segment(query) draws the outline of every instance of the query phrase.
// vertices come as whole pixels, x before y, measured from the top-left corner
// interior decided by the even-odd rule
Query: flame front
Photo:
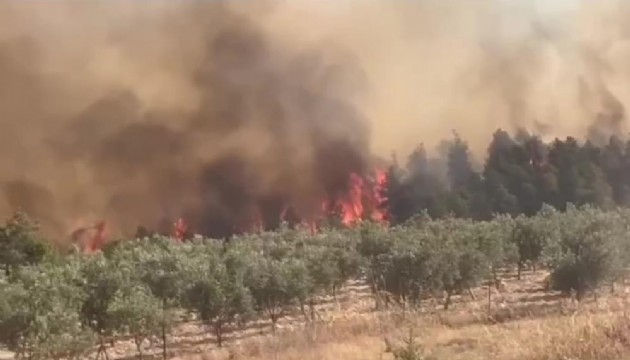
[[[188,226],[184,219],[183,218],[179,218],[174,224],[174,233],[173,235],[176,240],[180,242],[184,241],[186,237],[186,235],[188,231]]]
[[[387,199],[386,190],[388,182],[387,173],[378,169],[368,178],[352,172],[348,179],[347,192],[335,198],[326,198],[321,201],[321,212],[307,217],[300,217],[290,203],[285,205],[277,216],[280,221],[295,225],[299,224],[309,229],[311,233],[318,232],[322,220],[333,217],[338,218],[342,225],[349,227],[355,226],[365,220],[370,220],[382,223],[387,223],[389,217],[385,209]],[[104,247],[108,240],[106,234],[106,223],[102,221],[90,227],[81,228],[72,233],[72,237],[75,243],[79,245],[86,254],[98,251]],[[235,229],[235,232],[262,232],[269,224],[264,223],[262,214],[259,208],[254,208],[247,223],[240,229]],[[191,230],[185,219],[180,217],[174,222],[171,235],[175,241],[181,242],[185,241]]]
[[[385,194],[387,183],[387,173],[381,170],[375,170],[375,179],[370,183],[360,176],[356,174],[351,174],[349,181],[349,192],[347,197],[342,203],[342,221],[344,225],[351,226],[367,219],[379,222],[387,222],[387,215],[384,209],[384,206],[387,200]]]
[[[372,214],[372,219],[375,221],[385,223],[389,221],[389,214],[387,213],[386,206],[388,198],[387,197],[388,177],[386,171],[378,169],[376,172],[376,183],[373,189],[373,193],[372,195],[376,205]]]
[[[106,225],[105,221],[101,221],[90,227],[85,227],[75,230],[71,235],[74,244],[75,244],[85,253],[92,253],[101,250],[105,246],[107,242]]]

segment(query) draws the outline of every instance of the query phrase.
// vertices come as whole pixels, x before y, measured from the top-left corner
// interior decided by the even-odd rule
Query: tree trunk
[[[492,272],[496,289],[499,290],[500,290],[500,286],[501,282],[499,278],[498,277],[497,272],[495,267],[493,265],[492,270]]]
[[[105,343],[102,337],[100,337],[99,340],[99,347],[97,351],[95,359],[99,359],[104,358],[107,360],[109,360],[109,358],[105,344]]]
[[[142,340],[135,337],[134,338],[134,342],[136,346],[138,354],[138,359],[142,360],[143,359],[142,346],[141,348],[142,342]]]
[[[472,289],[470,288],[468,288],[469,295],[470,295],[472,300],[475,301],[476,299],[476,297]]]
[[[406,308],[407,300],[405,296],[403,295],[401,298],[402,316],[404,320],[406,317]]]
[[[381,310],[381,301],[378,288],[374,277],[374,276],[373,272],[370,277],[370,288],[375,302],[374,307],[375,305],[375,310]]]
[[[275,312],[271,311],[270,312],[270,317],[272,324],[272,333],[275,334],[276,332],[277,326],[278,316]]]
[[[166,305],[166,300],[163,300],[162,317],[162,329],[161,327],[162,333],[162,342],[163,360],[167,360],[167,347],[166,326],[166,321],[165,317]]]
[[[304,318],[307,323],[310,321],[308,314],[306,313],[305,304],[303,300],[300,300],[299,304],[300,306],[300,311]]]
[[[536,262],[533,262],[532,265],[533,273],[536,273],[537,269],[537,267]]]
[[[447,292],[446,298],[444,304],[444,310],[448,310],[450,305],[452,292],[452,289],[449,289]]]
[[[576,289],[576,300],[580,303],[583,298],[584,294],[584,290],[580,288],[581,289]]]
[[[217,323],[214,328],[217,341],[218,347],[221,348],[223,344],[223,328],[221,323]]]
[[[314,299],[312,297],[309,302],[309,306],[310,312],[311,321],[313,321],[314,323],[316,314]]]
[[[517,265],[517,280],[521,280],[522,267],[522,263],[520,260]]]
[[[491,310],[491,283],[488,283],[488,313],[490,316]]]
[[[339,311],[341,310],[341,306],[338,300],[337,293],[337,286],[335,285],[334,284],[332,288],[333,298],[338,312]]]
[[[164,321],[162,323],[162,344],[163,356],[163,360],[167,360],[167,351],[166,332],[166,327]]]

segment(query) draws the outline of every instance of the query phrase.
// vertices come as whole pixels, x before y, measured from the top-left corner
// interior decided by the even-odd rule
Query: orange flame
[[[308,228],[311,234],[318,232],[323,220],[327,217],[338,216],[344,226],[354,226],[367,219],[387,224],[389,217],[384,207],[387,201],[385,192],[388,182],[387,172],[377,168],[374,172],[373,177],[363,177],[355,173],[351,173],[348,179],[348,189],[346,193],[336,198],[323,199],[321,203],[321,211],[317,214],[313,214],[309,217],[301,218],[295,212],[291,204],[286,204],[279,215],[280,220],[290,222],[301,227]],[[105,221],[101,221],[92,226],[80,228],[70,234],[75,244],[79,245],[84,253],[91,253],[101,250],[107,243],[106,225]],[[265,228],[263,217],[259,208],[254,208],[248,221],[240,227],[236,225],[234,231],[255,232],[262,232]],[[189,226],[183,218],[178,218],[173,224],[173,238],[179,242],[183,242],[189,232]]]
[[[376,184],[373,189],[373,198],[375,201],[376,206],[373,211],[372,218],[374,221],[381,222],[387,222],[389,218],[384,207],[387,201],[386,190],[388,185],[388,181],[387,172],[379,169],[376,172]]]
[[[185,239],[186,235],[188,231],[188,226],[184,219],[182,218],[178,218],[178,219],[174,224],[174,232],[173,234],[175,239],[179,242],[183,242]]]
[[[84,253],[93,253],[101,250],[105,245],[107,241],[106,238],[106,224],[103,220],[92,226],[80,228],[74,231],[71,236],[75,244],[79,246]]]
[[[363,195],[365,186],[364,179],[355,173],[351,173],[349,179],[349,191],[346,199],[341,200],[342,218],[342,223],[347,226],[350,226],[362,220],[364,214]]]
[[[92,247],[93,251],[97,251],[103,248],[106,243],[106,225],[105,221],[100,221],[93,227],[96,231],[92,241]]]
[[[388,181],[386,172],[381,170],[376,170],[375,175],[373,180],[364,178],[353,172],[349,177],[349,188],[347,194],[335,201],[326,200],[323,204],[323,209],[324,213],[331,215],[338,211],[342,223],[346,226],[353,226],[367,219],[383,223],[387,222],[388,216],[386,212],[383,208],[387,200],[385,193]]]

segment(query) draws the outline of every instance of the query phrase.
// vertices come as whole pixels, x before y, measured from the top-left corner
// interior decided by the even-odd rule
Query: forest
[[[545,203],[563,211],[569,203],[579,205],[590,204],[607,209],[630,204],[630,142],[615,136],[608,138],[595,135],[593,141],[580,142],[576,138],[556,139],[547,143],[525,131],[519,131],[512,137],[508,132],[498,129],[494,134],[488,146],[484,164],[477,166],[469,151],[467,143],[456,134],[452,140],[445,142],[437,157],[431,157],[421,145],[401,164],[395,159],[390,171],[386,205],[393,224],[398,224],[425,210],[433,217],[437,218],[449,215],[487,221],[494,214],[524,215],[531,216],[540,210]]]

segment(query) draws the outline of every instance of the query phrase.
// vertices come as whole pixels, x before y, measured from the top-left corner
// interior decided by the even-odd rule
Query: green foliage
[[[413,333],[412,328],[409,331],[409,336],[403,340],[401,345],[393,345],[387,341],[386,344],[387,345],[386,352],[392,353],[394,360],[421,360],[425,359],[423,352],[422,346],[417,342],[416,338]]]
[[[184,303],[187,308],[197,314],[200,320],[213,327],[219,346],[222,346],[224,329],[225,325],[235,322],[239,316],[242,321],[249,315],[252,309],[252,301],[250,293],[244,282],[244,272],[239,268],[234,268],[235,263],[231,262],[227,264],[217,253],[206,253],[205,255],[190,260],[185,277]]]
[[[39,263],[51,252],[51,248],[46,242],[39,238],[37,232],[38,228],[36,224],[29,219],[27,215],[21,212],[17,212],[4,224],[0,226],[0,268],[4,270],[6,275],[10,275],[17,270],[20,266],[31,265]]]
[[[134,339],[140,356],[147,341],[159,337],[164,348],[170,331],[184,313],[193,314],[215,331],[219,344],[223,344],[226,329],[244,324],[256,314],[270,319],[274,330],[278,322],[291,307],[298,305],[306,316],[305,305],[312,311],[316,297],[335,293],[349,280],[365,281],[371,286],[379,306],[397,304],[404,310],[416,308],[427,297],[439,297],[447,309],[451,304],[451,296],[471,289],[489,276],[498,281],[498,271],[518,265],[541,263],[551,267],[553,287],[564,292],[576,291],[579,298],[605,283],[619,279],[630,262],[630,211],[567,206],[564,213],[544,204],[533,217],[496,216],[482,222],[450,217],[433,219],[425,212],[393,228],[367,222],[354,229],[325,229],[315,235],[299,229],[283,228],[279,231],[239,236],[228,243],[207,239],[178,244],[168,238],[158,237],[121,241],[100,254],[71,254],[62,258],[46,256],[25,257],[11,266],[10,275],[0,280],[0,343],[22,355],[36,359],[77,358],[99,344],[102,351],[110,339],[125,335]],[[35,229],[18,220],[4,229],[5,244],[28,243],[29,239],[37,239]],[[396,357],[406,359],[415,352],[401,350]],[[462,167],[458,180],[467,171],[464,160]]]
[[[438,150],[439,156],[431,157],[421,143],[411,154],[406,164],[400,165],[395,159],[388,173],[387,204],[394,225],[401,224],[425,211],[435,218],[444,218],[452,215],[479,220],[490,220],[493,214],[501,214],[534,216],[546,202],[563,211],[570,202],[579,206],[589,204],[605,209],[611,209],[615,206],[627,206],[630,202],[630,142],[623,143],[619,138],[611,137],[608,142],[599,133],[599,146],[589,141],[581,142],[571,137],[546,143],[538,137],[521,130],[514,135],[498,128],[488,145],[487,155],[482,169],[476,170],[468,150],[468,144],[455,134],[454,138],[442,143]]]
[[[581,299],[587,291],[594,290],[604,281],[613,280],[620,274],[624,266],[624,245],[629,240],[627,230],[620,219],[618,214],[600,211],[589,206],[580,210],[569,208],[567,214],[559,218],[560,237],[558,242],[549,247],[548,251],[552,260],[552,284],[554,288],[566,293],[575,291],[577,299]]]
[[[33,359],[45,359],[78,358],[88,350],[94,339],[93,333],[81,327],[81,317],[80,308],[85,296],[77,285],[80,281],[80,275],[77,268],[71,263],[66,266],[55,264],[44,264],[38,267],[23,267],[14,276],[13,283],[2,286],[2,295],[0,299],[0,341],[18,354]]]
[[[304,298],[308,291],[309,286],[307,284],[311,281],[308,275],[306,265],[300,259],[292,258],[286,258],[281,260],[260,256],[254,258],[252,263],[248,270],[246,277],[246,283],[251,292],[256,309],[266,314],[272,322],[272,326],[275,332],[277,322],[285,312],[287,306],[301,297]]]
[[[117,293],[121,291],[129,280],[125,279],[125,265],[120,263],[115,266],[100,254],[95,254],[94,256],[86,259],[82,269],[83,274],[85,281],[82,289],[85,296],[81,309],[84,324],[89,327],[97,334],[102,337],[113,336],[117,320],[112,318],[109,309]],[[127,275],[133,270],[127,269]]]
[[[145,341],[154,336],[158,336],[161,330],[163,321],[161,313],[162,307],[162,302],[152,294],[149,288],[140,284],[127,284],[116,292],[107,309],[107,315],[110,319],[111,328],[115,329],[117,335],[127,335],[132,337],[136,346],[140,359],[142,356],[142,346]]]
[[[153,297],[159,300],[161,307],[157,314],[160,319],[161,337],[164,356],[166,356],[168,335],[178,320],[178,316],[181,305],[180,301],[184,287],[184,277],[186,262],[186,247],[177,245],[171,238],[156,236],[151,238],[146,238],[126,241],[122,241],[108,250],[105,254],[113,271],[121,271],[123,278],[129,280],[127,284],[140,284],[150,290]]]
[[[522,268],[527,264],[531,264],[534,266],[541,261],[544,249],[549,239],[553,238],[553,230],[548,225],[548,221],[542,217],[537,217],[527,218],[523,216],[515,218],[512,236],[512,240],[516,247],[518,252],[518,278],[520,278]]]

